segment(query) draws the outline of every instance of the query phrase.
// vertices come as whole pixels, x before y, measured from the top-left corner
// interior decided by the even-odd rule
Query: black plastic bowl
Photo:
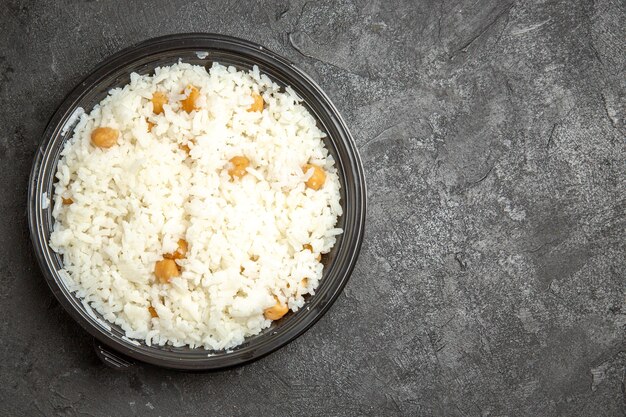
[[[49,286],[58,300],[73,318],[101,343],[96,343],[98,355],[111,365],[120,366],[126,363],[107,348],[141,361],[165,367],[192,370],[216,369],[242,364],[259,358],[278,349],[304,333],[327,311],[343,289],[355,264],[363,238],[366,207],[365,181],[361,162],[353,140],[342,118],[327,96],[313,80],[287,60],[263,47],[247,41],[222,35],[194,33],[167,36],[149,40],[119,52],[101,64],[67,96],[48,124],[33,164],[29,186],[28,212],[31,237],[37,258]],[[243,69],[251,69],[253,64],[279,84],[292,87],[304,101],[307,108],[316,118],[320,128],[328,134],[325,144],[335,159],[341,181],[341,203],[344,211],[337,226],[345,229],[332,251],[324,257],[324,275],[315,295],[308,298],[304,307],[295,313],[290,313],[258,335],[246,339],[245,343],[229,351],[210,351],[201,349],[150,346],[128,340],[120,328],[105,321],[94,311],[88,311],[80,300],[70,293],[57,272],[62,268],[62,258],[48,247],[49,238],[53,225],[51,214],[52,207],[45,208],[45,196],[52,197],[54,177],[64,141],[71,137],[77,120],[73,116],[79,107],[88,112],[105,97],[110,89],[128,84],[130,73],[150,74],[155,67],[174,64],[180,60],[185,62],[210,67],[213,61]]]

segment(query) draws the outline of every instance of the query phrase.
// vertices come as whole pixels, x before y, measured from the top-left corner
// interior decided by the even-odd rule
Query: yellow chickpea
[[[200,94],[199,90],[193,85],[189,85],[186,90],[189,90],[189,93],[186,99],[181,100],[181,105],[184,111],[191,113],[192,111],[197,109],[196,104],[196,100],[199,98]]]
[[[65,205],[70,205],[74,203],[73,199],[72,198],[68,198],[62,197],[62,204]]]
[[[91,141],[93,145],[102,148],[109,148],[115,145],[119,136],[119,131],[116,129],[108,127],[100,127],[93,130],[91,134]]]
[[[287,305],[281,303],[277,300],[275,305],[271,307],[264,310],[264,317],[269,320],[277,320],[283,317],[289,310]]]
[[[262,111],[264,107],[264,102],[263,98],[260,94],[256,93],[253,93],[252,96],[253,100],[254,100],[252,105],[246,110],[249,112],[262,112]]]
[[[313,173],[311,177],[305,182],[306,186],[314,190],[318,190],[324,185],[326,178],[326,174],[324,170],[320,167],[316,165],[312,164],[306,164],[303,168],[303,172],[306,173],[311,169],[313,169]]]
[[[181,259],[185,258],[188,250],[188,245],[187,241],[183,239],[179,239],[177,243],[178,246],[175,252],[166,254],[163,255],[165,259]]]
[[[148,309],[150,314],[152,318],[157,318],[159,317],[157,312],[155,308],[153,306],[149,306]]]
[[[305,289],[308,285],[308,277],[307,279],[306,277],[302,279],[300,283],[302,287],[305,287]]]
[[[151,100],[153,105],[153,112],[156,114],[161,114],[163,111],[163,105],[167,103],[168,100],[166,94],[158,91],[154,93]]]
[[[228,170],[229,174],[233,179],[236,177],[241,178],[247,174],[246,168],[250,165],[250,160],[244,156],[236,156],[232,158],[231,157],[230,162],[233,166]]]
[[[155,267],[154,273],[158,280],[162,283],[170,283],[171,278],[180,276],[180,271],[176,262],[172,259],[165,259],[156,262]]]

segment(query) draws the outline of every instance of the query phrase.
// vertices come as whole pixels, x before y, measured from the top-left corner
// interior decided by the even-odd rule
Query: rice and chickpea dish
[[[321,255],[330,251],[342,230],[335,227],[341,213],[339,180],[333,159],[323,144],[324,134],[291,88],[282,89],[255,67],[248,72],[214,63],[208,72],[204,67],[181,63],[156,69],[152,75],[131,74],[128,85],[114,89],[88,114],[83,114],[63,150],[57,167],[53,213],[55,221],[49,246],[63,257],[61,276],[70,290],[107,320],[120,326],[128,338],[142,340],[149,345],[165,345],[228,349],[241,344],[247,336],[257,334],[288,313],[304,306],[304,294],[313,294],[322,276]]]

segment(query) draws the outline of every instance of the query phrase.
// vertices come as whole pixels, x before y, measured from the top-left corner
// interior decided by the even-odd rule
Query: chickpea
[[[231,157],[230,161],[233,165],[244,166],[246,167],[249,166],[250,162],[248,158],[244,156],[236,156],[232,158]]]
[[[150,314],[152,318],[157,318],[159,317],[157,311],[156,313],[156,309],[152,306],[149,306],[148,309]]]
[[[250,160],[244,156],[237,156],[230,158],[230,163],[234,166],[228,170],[229,174],[233,179],[236,177],[241,178],[247,174],[246,168],[250,165]]]
[[[165,259],[156,262],[154,272],[156,276],[160,283],[166,283],[170,282],[171,278],[180,276],[180,271],[176,262],[172,259]]]
[[[168,100],[166,95],[162,92],[156,91],[158,92],[153,93],[151,101],[152,101],[154,114],[161,114],[163,111],[163,105],[167,103]]]
[[[199,90],[193,85],[188,85],[186,91],[188,88],[189,92],[188,97],[181,101],[181,105],[184,111],[191,113],[192,111],[197,109],[196,104],[196,100],[199,98],[200,94]]]
[[[306,173],[311,169],[313,169],[313,173],[311,177],[305,182],[306,186],[314,190],[318,190],[324,185],[326,178],[326,174],[324,170],[320,167],[316,165],[312,164],[306,164],[303,168],[303,172]]]
[[[72,198],[68,198],[62,197],[62,204],[65,205],[70,205],[74,203],[73,199]]]
[[[92,131],[91,136],[91,143],[97,147],[104,148],[109,148],[116,144],[119,136],[119,131],[116,129],[108,127],[99,127]]]
[[[305,289],[308,285],[308,277],[307,279],[306,277],[302,279],[300,283],[302,287],[305,287]]]
[[[289,310],[288,306],[286,304],[282,304],[276,299],[276,304],[273,306],[264,310],[264,317],[269,320],[277,320],[283,317]]]
[[[262,111],[264,107],[264,102],[263,98],[260,94],[256,93],[253,93],[252,96],[253,100],[254,100],[252,105],[246,110],[249,112],[262,112]]]
[[[183,239],[179,239],[177,243],[179,245],[174,253],[162,255],[167,259],[181,259],[185,258],[186,255],[188,250],[188,245],[187,241]]]

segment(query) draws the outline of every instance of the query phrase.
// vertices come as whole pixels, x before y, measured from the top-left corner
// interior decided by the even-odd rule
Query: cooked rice
[[[315,257],[331,250],[341,229],[335,227],[342,212],[336,167],[322,140],[325,135],[291,88],[282,89],[254,67],[249,73],[215,63],[209,71],[201,66],[182,63],[156,69],[153,76],[131,73],[129,85],[109,91],[109,95],[88,114],[82,114],[71,139],[66,142],[57,168],[53,214],[55,222],[49,245],[63,257],[65,284],[105,319],[122,327],[128,338],[142,340],[147,344],[201,347],[208,349],[230,349],[272,324],[262,314],[278,300],[295,312],[304,305],[304,294],[313,294],[322,276],[323,265]],[[182,274],[163,285],[154,278],[155,263],[176,249],[179,239],[185,239],[190,246],[186,258],[178,261]],[[118,144],[106,150],[92,146],[90,138],[91,132],[102,125],[120,130]],[[304,186],[312,172],[303,173],[302,166],[310,162],[323,168],[328,175],[324,186],[317,191]],[[243,178],[233,181],[228,173],[230,158],[245,154],[252,162]],[[199,109],[188,114],[179,107],[191,84],[200,89]],[[162,114],[154,115],[150,98],[157,89],[170,96]],[[262,112],[247,112],[253,101],[251,92],[261,93],[266,105]],[[153,306],[159,317],[152,318],[148,307]],[[63,198],[72,198],[73,204],[63,205]],[[156,124],[149,133],[147,120]],[[189,146],[189,156],[181,147]],[[313,251],[302,248],[309,243]]]

